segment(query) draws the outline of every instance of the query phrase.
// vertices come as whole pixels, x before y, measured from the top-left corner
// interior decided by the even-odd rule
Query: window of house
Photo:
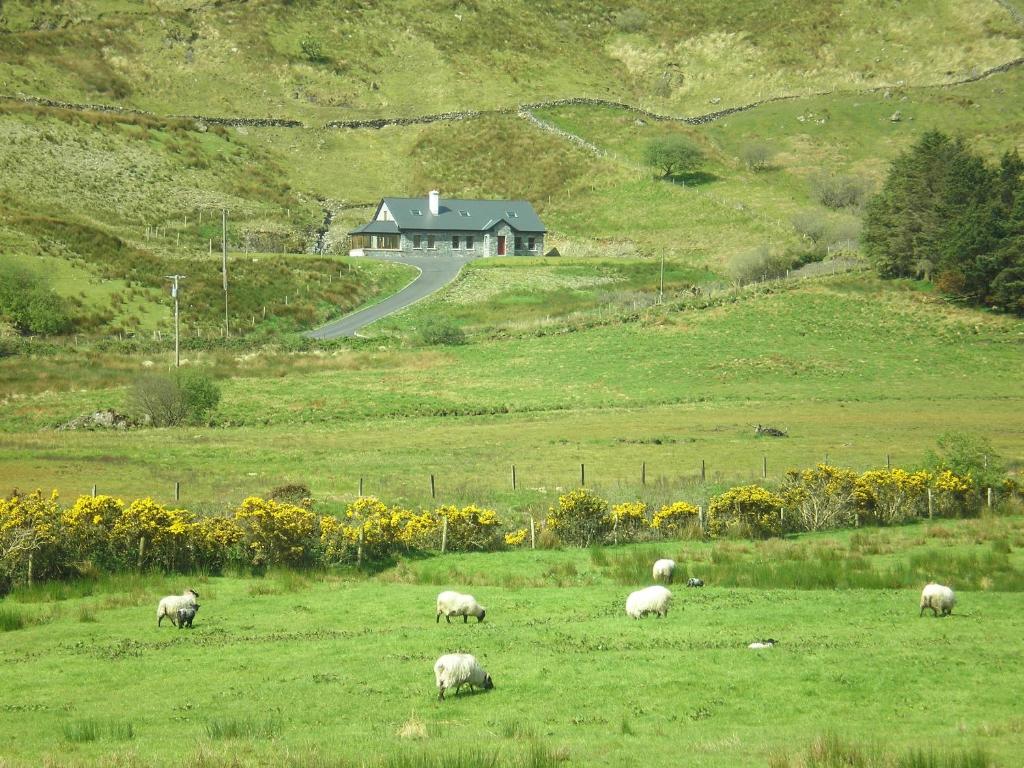
[[[523,246],[523,240],[521,236],[516,236],[515,239],[515,246],[514,246],[516,250],[522,250]]]
[[[413,235],[413,246],[412,244],[413,249],[422,249],[421,235]]]
[[[457,251],[460,247],[460,236],[452,236],[452,249]]]
[[[512,218],[518,218],[518,213],[515,211],[511,210],[507,210],[506,212],[509,217]]]
[[[400,246],[400,236],[397,234],[381,234],[376,236],[376,248],[383,250],[399,250]]]
[[[472,250],[474,247],[474,236],[466,236],[465,241],[465,250]]]
[[[432,250],[436,249],[435,236],[433,235],[427,235],[427,248]]]
[[[536,242],[534,237],[529,237],[527,242],[528,244],[528,250],[532,251],[536,250]]]
[[[351,235],[351,249],[362,249],[371,247],[371,240],[370,236],[363,234]]]
[[[468,211],[459,209],[459,215],[463,217],[469,217],[470,213]]]

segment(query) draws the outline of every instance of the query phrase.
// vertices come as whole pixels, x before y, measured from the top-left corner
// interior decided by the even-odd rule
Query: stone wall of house
[[[497,255],[498,242],[497,238],[503,234],[506,238],[506,255],[543,255],[544,239],[542,234],[533,235],[521,234],[522,247],[518,252],[515,248],[516,232],[505,223],[488,233],[475,232],[469,233],[461,231],[431,232],[423,231],[419,233],[421,237],[421,249],[413,249],[415,230],[401,234],[401,252],[408,255],[468,258],[478,258]],[[385,254],[393,254],[397,251],[364,248],[365,252]],[[474,241],[472,250],[465,249],[465,240],[470,234]],[[529,236],[535,238],[535,247],[533,251],[527,249]],[[429,235],[434,235],[434,249],[427,247]],[[458,236],[460,245],[458,249],[453,248],[453,236]]]

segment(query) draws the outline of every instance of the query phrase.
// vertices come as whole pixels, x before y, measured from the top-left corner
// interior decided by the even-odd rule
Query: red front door
[[[500,235],[497,238],[497,255],[501,256],[505,255],[506,251],[506,236]]]

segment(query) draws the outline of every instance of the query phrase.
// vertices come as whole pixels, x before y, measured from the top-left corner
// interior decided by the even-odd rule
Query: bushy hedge
[[[259,571],[276,566],[303,568],[385,561],[412,552],[461,551],[489,551],[528,544],[528,530],[513,528],[491,508],[449,505],[415,512],[368,495],[351,501],[342,516],[317,515],[309,498],[296,502],[248,497],[226,515],[201,516],[184,509],[168,507],[147,497],[127,503],[113,496],[81,496],[70,506],[62,506],[56,494],[15,493],[0,501],[0,595],[17,582],[62,578],[97,571],[152,570],[166,572],[219,572],[228,567]],[[812,469],[789,472],[783,485],[775,490],[753,485],[732,488],[710,498],[706,513],[686,500],[653,509],[641,500],[612,504],[584,487],[563,494],[542,523],[541,542],[581,547],[661,538],[742,536],[760,538],[868,523],[888,525],[928,515],[941,517],[975,514],[982,503],[972,476],[948,469],[908,471],[901,469],[870,470],[861,474],[821,463]]]

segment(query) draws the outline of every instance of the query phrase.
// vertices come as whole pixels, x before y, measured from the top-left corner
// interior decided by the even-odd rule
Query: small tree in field
[[[696,169],[703,160],[703,154],[700,148],[684,137],[678,136],[669,136],[652,140],[645,148],[645,163],[662,171],[662,178],[670,178]]]
[[[153,426],[174,426],[189,423],[200,423],[219,403],[220,391],[215,381],[202,371],[186,370],[173,375],[154,374],[141,377],[134,383],[130,396],[132,404],[145,421]]]

